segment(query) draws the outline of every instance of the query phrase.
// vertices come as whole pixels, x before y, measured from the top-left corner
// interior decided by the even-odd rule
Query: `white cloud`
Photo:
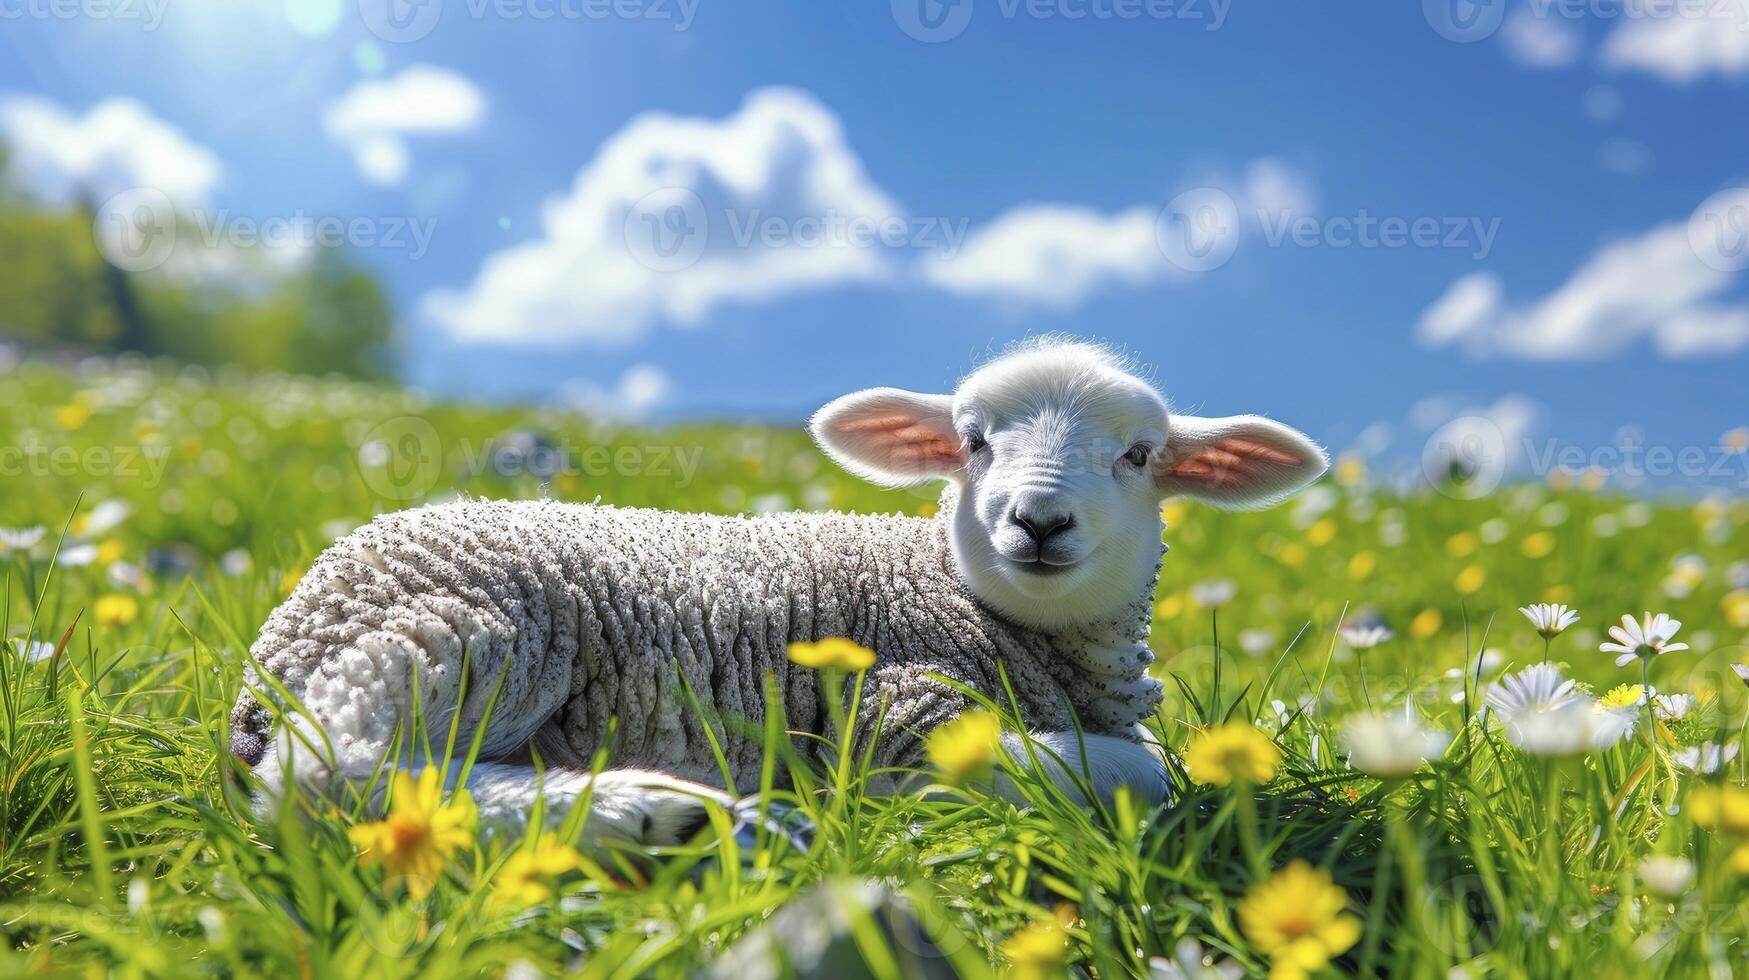
[[[462,340],[526,345],[629,341],[645,334],[659,318],[688,327],[722,304],[762,300],[842,283],[889,279],[895,268],[883,250],[838,240],[831,230],[906,219],[896,205],[868,179],[836,116],[807,93],[783,88],[752,92],[737,112],[721,120],[650,113],[638,117],[604,143],[595,158],[578,173],[570,191],[543,206],[540,238],[490,255],[467,290],[433,292],[424,305],[432,319]]]
[[[1749,0],[1709,0],[1701,4],[1685,3],[1657,7],[1664,15],[1625,18],[1606,36],[1601,53],[1604,66],[1619,70],[1642,70],[1674,83],[1690,83],[1711,72],[1734,77],[1749,73]]]
[[[86,196],[96,204],[127,189],[151,188],[161,192],[180,208],[205,204],[221,175],[221,164],[214,152],[186,138],[180,130],[156,117],[146,106],[132,99],[118,98],[101,101],[80,118],[46,99],[19,96],[0,98],[0,135],[10,147],[12,173],[27,191],[48,204],[67,204]]]
[[[1171,263],[1156,238],[1156,222],[1165,203],[1135,205],[1113,213],[1071,204],[1027,203],[1005,211],[972,234],[960,251],[934,253],[920,264],[924,280],[952,293],[1020,300],[1062,309],[1077,305],[1097,290],[1113,284],[1133,286],[1189,274]],[[1242,220],[1262,225],[1283,225],[1294,216],[1310,213],[1315,204],[1309,181],[1295,169],[1274,157],[1251,161],[1240,179],[1216,175],[1200,185],[1227,193]]]
[[[629,421],[641,420],[668,399],[672,389],[671,378],[655,364],[639,363],[628,368],[613,387],[608,388],[593,382],[575,381],[564,385],[559,396],[564,403],[577,410],[596,418]]]
[[[1522,65],[1534,68],[1559,68],[1569,66],[1577,61],[1581,52],[1581,36],[1576,25],[1569,20],[1562,19],[1552,8],[1540,14],[1526,8],[1514,12],[1503,25],[1501,35],[1513,60]]]
[[[957,254],[940,253],[925,260],[921,270],[926,281],[954,293],[1005,296],[1061,308],[1074,306],[1098,287],[1115,282],[1130,285],[1146,283],[1167,274],[1171,269],[1155,241],[1156,206],[1136,206],[1109,216],[1092,208],[1058,204],[1029,204],[1011,208],[978,230]]]
[[[1700,260],[1690,242],[1690,225],[1703,217],[1697,214],[1693,220],[1664,223],[1636,237],[1618,240],[1600,247],[1554,291],[1530,303],[1507,303],[1499,278],[1482,271],[1459,278],[1423,313],[1417,325],[1417,337],[1428,346],[1462,345],[1476,354],[1551,360],[1570,360],[1607,356],[1640,341],[1649,341],[1660,355],[1675,358],[1727,353],[1749,347],[1749,307],[1728,304],[1720,298],[1736,281],[1735,275]],[[1749,207],[1748,190],[1739,206]]]
[[[416,63],[390,79],[362,81],[339,98],[327,111],[325,125],[330,136],[350,149],[363,175],[376,184],[395,185],[403,181],[411,165],[407,137],[464,133],[474,130],[486,116],[486,98],[468,78],[446,69]]]

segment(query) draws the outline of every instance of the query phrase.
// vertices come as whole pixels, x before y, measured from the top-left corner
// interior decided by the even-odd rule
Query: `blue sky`
[[[1728,235],[1749,201],[1749,11],[1740,0],[1706,0],[1660,18],[1609,0],[1474,7],[1484,36],[1454,42],[1444,6],[968,0],[945,9],[952,38],[926,43],[906,34],[917,0],[862,4],[620,0],[636,16],[585,16],[596,0],[428,0],[410,9],[417,40],[384,39],[379,0],[134,0],[132,12],[69,19],[44,14],[46,0],[0,0],[0,97],[61,114],[62,130],[118,97],[136,99],[146,116],[130,124],[171,133],[155,160],[112,150],[108,174],[162,184],[190,152],[215,168],[186,192],[191,207],[230,220],[295,215],[435,223],[423,254],[405,247],[354,247],[389,283],[403,319],[405,375],[442,393],[486,398],[628,399],[657,417],[756,415],[796,419],[843,390],[882,384],[940,390],[990,348],[1042,330],[1104,338],[1141,356],[1179,405],[1214,414],[1275,414],[1334,446],[1414,454],[1442,416],[1501,412],[1507,432],[1592,448],[1633,425],[1649,444],[1717,445],[1721,433],[1748,422],[1749,293],[1732,249],[1697,258],[1686,229],[1724,219]],[[1237,224],[1216,223],[1234,253],[1211,271],[1185,272],[1157,243],[1167,203],[1218,192]],[[696,264],[652,271],[613,229],[663,217],[673,204],[697,201],[711,242]],[[903,234],[889,245],[797,246],[809,217],[897,220]],[[49,196],[79,155],[55,154],[63,132],[14,114],[8,141],[44,141],[32,178]],[[1337,245],[1364,218],[1432,221],[1441,244]],[[776,216],[775,245],[735,240],[737,221]],[[943,256],[945,228],[970,236]]]

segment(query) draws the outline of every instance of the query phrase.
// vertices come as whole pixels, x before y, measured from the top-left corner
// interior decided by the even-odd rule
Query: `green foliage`
[[[198,363],[317,374],[335,372],[363,379],[388,377],[394,316],[380,282],[335,248],[318,248],[305,267],[267,270],[270,260],[258,246],[225,251],[246,271],[205,278],[177,272],[175,264],[134,274],[110,266],[97,246],[89,208],[54,209],[33,204],[0,185],[0,269],[0,339],[13,339],[35,348],[117,348]],[[204,257],[197,230],[189,227],[178,238],[179,257]]]
[[[832,468],[797,430],[759,427],[619,428],[558,411],[431,404],[415,393],[338,380],[165,369],[127,357],[75,377],[27,364],[0,379],[0,527],[46,526],[42,542],[0,551],[6,582],[0,701],[0,974],[435,976],[568,971],[590,976],[691,975],[777,932],[774,916],[833,907],[858,881],[881,881],[935,948],[920,954],[887,912],[840,916],[857,924],[840,975],[891,975],[920,963],[971,977],[1002,970],[1002,943],[1026,925],[1061,921],[1065,962],[1107,976],[1135,975],[1188,940],[1255,973],[1269,966],[1235,911],[1261,876],[1297,857],[1330,869],[1365,929],[1336,970],[1388,976],[1728,976],[1749,936],[1745,888],[1729,833],[1700,830],[1680,804],[1702,779],[1675,762],[1681,747],[1736,739],[1748,704],[1728,663],[1741,659],[1749,596],[1731,582],[1749,542],[1743,503],[1668,504],[1524,485],[1478,501],[1387,494],[1351,468],[1307,499],[1261,514],[1172,506],[1154,641],[1169,694],[1153,728],[1177,760],[1199,727],[1224,718],[1256,721],[1284,755],[1277,777],[1259,790],[1194,785],[1174,760],[1175,803],[1147,813],[1126,802],[1084,809],[1026,773],[1013,774],[1034,804],[1022,810],[967,785],[909,797],[867,796],[868,771],[845,753],[836,769],[804,756],[773,722],[771,770],[796,784],[770,798],[799,807],[818,824],[817,846],[801,854],[766,833],[749,850],[710,835],[661,855],[623,854],[566,877],[552,902],[512,911],[493,904],[494,880],[514,842],[492,841],[456,856],[430,899],[418,902],[358,860],[341,815],[312,800],[266,816],[251,813],[225,750],[224,720],[254,631],[319,548],[372,515],[463,492],[731,512],[793,506],[929,513],[928,493],[876,490]],[[1585,617],[1549,653],[1598,691],[1640,678],[1596,650],[1600,629],[1627,611],[1669,610],[1694,648],[1651,664],[1653,685],[1698,696],[1690,716],[1672,725],[1642,724],[1625,743],[1558,764],[1524,753],[1479,718],[1478,652],[1482,681],[1544,658],[1544,644],[1513,607],[1552,598],[1573,603]],[[1404,710],[1455,736],[1444,756],[1405,779],[1379,781],[1346,767],[1342,736],[1351,713]],[[1679,897],[1653,896],[1639,865],[1648,854],[1687,855],[1699,872]],[[1350,651],[1335,631],[1363,607],[1388,619],[1398,636],[1369,652]],[[1218,611],[1198,606],[1197,580],[1237,586]],[[529,430],[564,448],[568,463],[526,452]],[[96,559],[49,569],[65,525],[63,554]],[[1741,757],[1714,779],[1741,782]]]

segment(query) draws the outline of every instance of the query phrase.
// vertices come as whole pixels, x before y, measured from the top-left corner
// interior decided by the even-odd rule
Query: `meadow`
[[[1353,457],[1301,498],[1265,513],[1233,514],[1170,502],[1153,642],[1168,695],[1153,726],[1169,753],[1177,798],[1164,808],[1082,807],[1020,774],[1033,805],[1021,809],[977,789],[988,755],[976,730],[937,747],[938,790],[923,797],[867,797],[853,759],[837,770],[773,747],[770,766],[795,786],[767,794],[814,823],[806,850],[780,833],[716,834],[658,853],[576,854],[561,841],[504,841],[462,830],[430,888],[412,887],[361,855],[373,818],[354,809],[256,817],[227,748],[226,718],[254,632],[323,546],[375,514],[457,495],[560,498],[730,513],[798,508],[931,513],[933,491],[880,491],[835,469],[798,429],[755,426],[630,427],[558,410],[452,405],[389,386],[96,358],[56,367],[25,362],[0,373],[0,634],[0,975],[120,976],[958,975],[1547,977],[1728,976],[1749,972],[1749,797],[1741,746],[1749,705],[1737,666],[1749,656],[1749,501],[1633,499],[1592,473],[1504,486],[1487,496],[1385,488]],[[1668,612],[1618,666],[1606,627]],[[1519,606],[1569,605],[1581,618],[1545,639]]]

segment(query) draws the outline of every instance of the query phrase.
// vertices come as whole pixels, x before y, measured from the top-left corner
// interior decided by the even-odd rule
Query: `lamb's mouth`
[[[1042,556],[1024,560],[1010,559],[1010,563],[1023,574],[1041,578],[1046,578],[1062,575],[1076,568],[1080,563],[1079,559],[1053,560]]]

